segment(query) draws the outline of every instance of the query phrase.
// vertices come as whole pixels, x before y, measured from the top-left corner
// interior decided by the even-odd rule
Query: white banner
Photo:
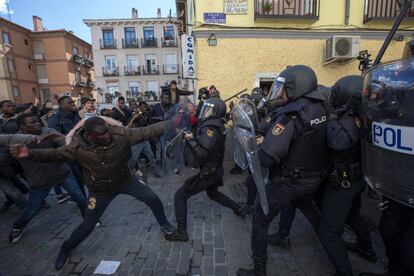
[[[184,34],[181,36],[182,50],[183,74],[184,79],[188,78],[193,79],[195,78],[196,71],[195,66],[196,66],[195,61],[195,48],[194,37]]]
[[[247,14],[248,8],[248,1],[246,0],[224,0],[224,13],[227,14]]]
[[[392,125],[382,123],[374,122],[372,125],[372,138],[373,144],[377,146],[389,150],[409,154],[414,155],[414,127],[408,127]]]

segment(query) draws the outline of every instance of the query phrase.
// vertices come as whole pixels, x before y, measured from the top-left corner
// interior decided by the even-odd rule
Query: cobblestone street
[[[59,205],[54,195],[48,199],[51,209],[42,211],[26,228],[22,238],[17,244],[9,245],[7,239],[13,221],[21,212],[15,207],[6,213],[0,213],[0,274],[4,276],[27,275],[92,275],[101,260],[122,262],[115,275],[235,275],[237,268],[251,266],[250,236],[251,220],[250,216],[243,220],[235,216],[232,211],[212,202],[204,192],[189,200],[189,226],[190,241],[186,243],[173,243],[166,241],[150,211],[144,204],[127,196],[120,196],[113,201],[101,219],[102,223],[78,248],[73,251],[68,265],[59,273],[54,270],[54,260],[61,245],[82,219],[75,204],[69,202]],[[297,212],[291,235],[292,247],[289,251],[269,245],[268,275],[333,275],[334,271],[313,230],[301,213]],[[165,187],[161,187],[161,180],[149,178],[149,184],[161,198],[165,205],[167,216],[175,224],[173,199],[174,193],[185,178],[192,174],[191,170],[185,169],[180,176],[175,176]],[[366,270],[378,271],[385,265],[383,248],[377,231],[372,234],[380,257],[377,264],[369,263],[350,252],[351,260],[356,273]],[[225,186],[220,189],[236,200],[245,203],[246,188],[241,184],[245,176],[225,174]],[[378,213],[373,200],[365,199],[365,213],[369,213],[369,218],[378,221]],[[228,172],[232,166],[231,155],[228,154],[224,170]],[[278,217],[270,231],[274,233],[277,229]]]

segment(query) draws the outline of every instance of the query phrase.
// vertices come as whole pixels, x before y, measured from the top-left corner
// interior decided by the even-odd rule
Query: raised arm
[[[126,129],[126,133],[127,137],[131,144],[137,144],[142,142],[159,136],[164,132],[164,128],[165,122],[159,122],[154,124],[147,127],[133,128],[128,128]]]

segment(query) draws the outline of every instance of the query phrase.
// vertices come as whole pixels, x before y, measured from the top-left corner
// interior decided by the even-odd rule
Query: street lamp
[[[207,40],[208,42],[209,46],[217,46],[217,39],[214,33],[212,34],[211,34]]]

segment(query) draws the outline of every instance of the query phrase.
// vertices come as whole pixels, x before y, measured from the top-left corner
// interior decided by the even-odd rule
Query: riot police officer
[[[226,137],[225,132],[225,126],[226,104],[220,99],[216,97],[205,100],[198,117],[199,123],[195,137],[190,133],[185,135],[186,142],[189,148],[189,152],[199,161],[201,172],[187,179],[182,187],[178,189],[175,195],[175,209],[177,225],[177,230],[172,234],[166,235],[166,239],[170,241],[188,241],[187,226],[187,201],[190,197],[203,191],[206,191],[209,198],[224,206],[232,209],[235,214],[242,217],[246,215],[245,209],[224,194],[218,191],[218,187],[223,185],[223,163]]]
[[[270,223],[283,207],[296,199],[296,204],[315,228],[319,223],[320,218],[319,213],[314,205],[301,209],[302,199],[307,198],[315,192],[319,185],[323,171],[326,166],[325,154],[326,150],[325,140],[326,132],[326,116],[323,104],[324,99],[317,90],[318,86],[315,72],[309,67],[303,65],[289,66],[280,74],[268,95],[268,100],[280,101],[285,105],[277,109],[273,115],[274,121],[264,137],[258,139],[259,149],[259,156],[262,166],[273,169],[272,183],[266,186],[269,209],[269,214],[265,214],[259,204],[255,209],[252,224],[252,239],[251,243],[254,263],[254,270],[238,269],[238,275],[266,275],[267,247],[267,234]]]
[[[362,178],[358,109],[362,92],[362,78],[358,76],[347,76],[337,81],[331,90],[330,102],[332,109],[328,116],[327,131],[327,143],[330,150],[330,164],[329,179],[323,201],[321,225],[319,231],[320,241],[327,252],[336,269],[337,275],[345,276],[352,275],[352,269],[345,244],[341,237],[346,223],[355,231],[359,244],[352,244],[348,246],[359,253],[368,260],[375,262],[377,258],[373,248],[368,228],[360,213],[361,203],[361,194],[367,185]]]

